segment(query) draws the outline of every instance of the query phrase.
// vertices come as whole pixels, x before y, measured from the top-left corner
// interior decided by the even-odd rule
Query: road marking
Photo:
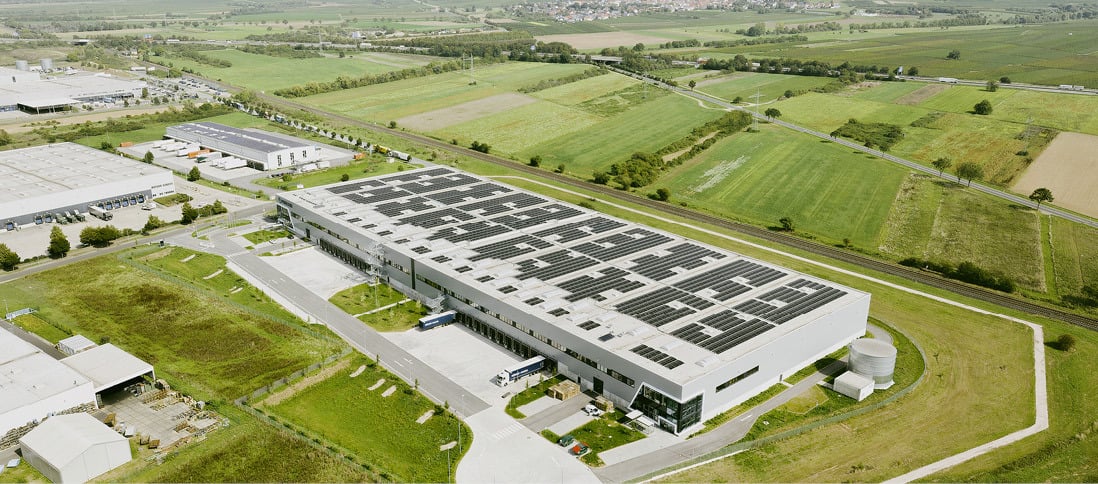
[[[516,422],[492,434],[492,436],[495,440],[499,441],[517,432],[524,427],[520,424]]]

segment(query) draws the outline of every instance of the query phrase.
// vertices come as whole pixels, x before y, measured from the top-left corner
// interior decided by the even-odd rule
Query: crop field
[[[713,79],[708,79],[700,83],[697,90],[729,101],[741,96],[747,102],[755,103],[754,97],[757,93],[761,95],[758,102],[765,103],[781,97],[788,89],[796,92],[808,90],[833,82],[831,78],[802,76],[792,76],[776,74],[737,73],[732,75]]]
[[[1068,222],[1059,218],[1051,218],[1051,236],[1054,279],[1060,294],[1080,295],[1082,287],[1087,285],[1098,286],[1098,229]]]
[[[342,75],[353,77],[387,72],[424,65],[437,58],[430,57],[389,54],[382,56],[360,53],[354,53],[343,59],[330,54],[319,58],[296,59],[249,53],[234,49],[201,51],[203,55],[232,62],[231,68],[215,67],[177,56],[162,58],[152,57],[155,62],[169,62],[176,68],[187,67],[208,77],[239,86],[268,91],[314,81],[331,81]]]
[[[527,148],[532,144],[548,138],[566,138],[598,124],[603,119],[582,110],[559,105],[548,101],[540,101],[511,109],[499,114],[451,126],[432,132],[438,137],[445,139],[456,139],[463,144],[477,140],[488,144],[495,150],[506,153],[517,153]]]
[[[851,153],[848,149],[807,136],[795,135],[775,126],[761,125],[759,133],[740,133],[721,140],[695,159],[672,171],[664,177],[673,198],[715,212],[761,224],[777,225],[779,217],[791,216],[799,228],[837,242],[848,237],[855,246],[876,247],[881,227],[888,215],[888,211],[907,170],[882,161]]]
[[[935,180],[925,175],[911,175],[903,184],[893,206],[882,237],[881,252],[894,255],[898,258],[913,257],[957,263],[969,261],[982,267],[1002,272],[1027,288],[1045,291],[1044,267],[1040,239],[1040,225],[1035,212],[1030,209],[1007,205],[956,184]]]
[[[164,269],[175,274],[166,279],[139,268],[144,263],[136,259],[132,263],[112,257],[101,257],[30,276],[0,286],[0,291],[12,306],[40,306],[40,317],[62,325],[93,340],[108,336],[112,342],[151,363],[176,387],[199,399],[231,399],[244,394],[297,368],[302,368],[338,351],[338,344],[311,337],[295,328],[287,313],[252,287],[236,281],[236,276],[226,271],[204,280],[224,265],[209,255],[193,258],[194,265],[182,270],[185,252],[165,252],[151,248],[142,248],[126,253],[153,262],[159,260]],[[246,310],[235,301],[245,302],[252,310]],[[230,285],[242,288],[231,294]]]
[[[580,72],[589,66],[573,64],[537,64],[513,62],[474,67],[477,85],[470,85],[468,71],[459,71],[310,96],[299,100],[305,103],[358,118],[374,120],[385,123],[404,117],[449,107],[467,102],[517,90],[542,79],[562,77]]]
[[[508,111],[512,109],[536,102],[536,98],[516,93],[503,93],[492,96],[475,100],[441,109],[422,113],[398,119],[399,125],[411,128],[418,131],[434,131],[446,128],[453,125],[476,120]]]
[[[305,428],[352,452],[361,460],[373,463],[392,474],[396,482],[449,482],[447,471],[448,452],[439,450],[439,446],[458,440],[458,431],[462,436],[462,449],[454,448],[452,456],[455,465],[469,445],[471,434],[468,428],[449,414],[435,415],[422,424],[415,423],[418,418],[436,408],[429,400],[413,392],[404,392],[409,386],[382,369],[368,366],[373,362],[364,357],[356,356],[349,367],[320,382],[306,388],[287,399],[266,409],[271,414]],[[359,376],[349,376],[361,366],[367,366]],[[394,384],[397,388],[388,396],[382,396]],[[370,390],[380,380],[385,380],[382,385]]]
[[[636,85],[637,81],[627,76],[607,74],[570,83],[536,92],[530,95],[563,106],[572,106],[595,99],[611,92],[616,92]]]
[[[1057,205],[1094,217],[1098,218],[1098,193],[1094,189],[1098,184],[1098,137],[1079,133],[1060,133],[1044,151],[1029,167],[1013,187],[1016,192],[1023,194],[1031,194],[1036,188],[1044,187],[1052,190]]]

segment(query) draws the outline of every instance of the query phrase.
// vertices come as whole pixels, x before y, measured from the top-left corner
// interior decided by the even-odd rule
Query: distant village
[[[835,1],[808,2],[804,1],[740,0],[641,0],[619,1],[596,0],[588,1],[569,1],[560,0],[526,3],[508,7],[509,13],[518,17],[534,15],[551,17],[555,20],[568,23],[601,20],[638,15],[653,12],[673,12],[703,10],[758,10],[763,12],[777,10],[797,11],[839,8],[839,4]]]

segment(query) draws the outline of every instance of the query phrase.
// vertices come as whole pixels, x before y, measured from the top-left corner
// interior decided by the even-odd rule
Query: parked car
[[[589,452],[589,447],[582,442],[577,442],[569,449],[569,453],[578,457],[584,455]]]
[[[563,446],[561,447],[566,447],[574,443],[575,439],[571,434],[566,434],[558,439],[558,445]]]
[[[583,412],[588,415],[594,417],[598,417],[602,415],[603,411],[598,408],[592,404],[588,404],[583,408]]]

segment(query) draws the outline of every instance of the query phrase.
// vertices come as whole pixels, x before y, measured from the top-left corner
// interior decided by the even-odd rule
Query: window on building
[[[759,367],[757,366],[721,384],[716,387],[716,391],[720,392],[729,387],[745,379],[758,372]]]

